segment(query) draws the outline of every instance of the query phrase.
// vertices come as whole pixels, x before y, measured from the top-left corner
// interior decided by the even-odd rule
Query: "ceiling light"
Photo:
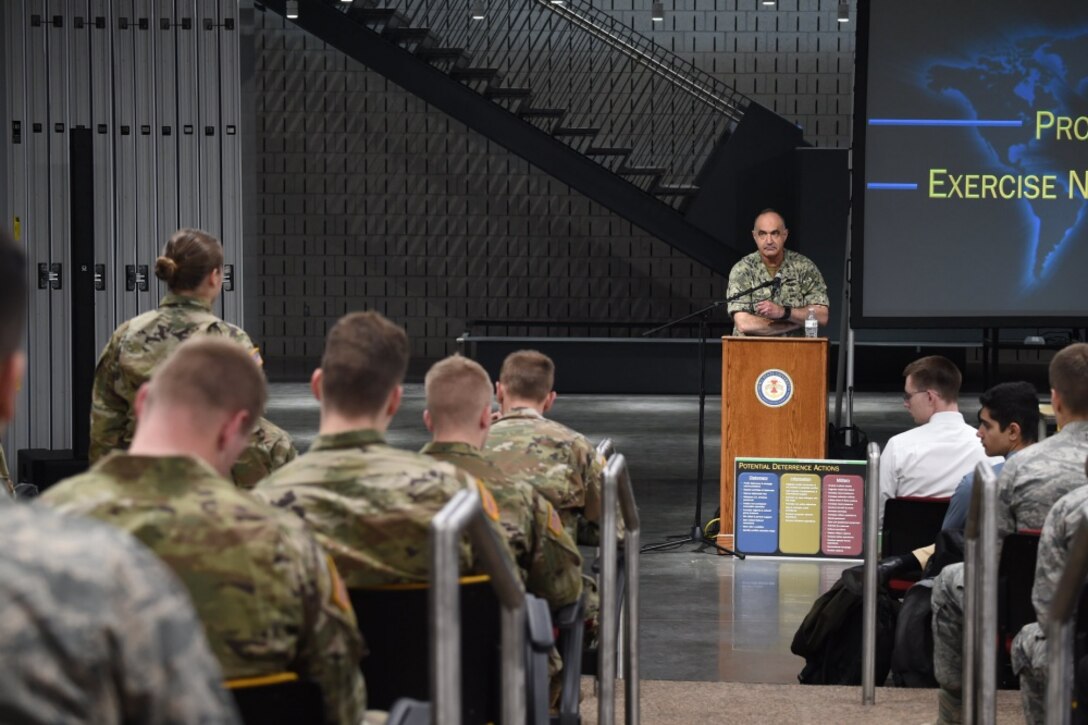
[[[653,0],[651,19],[654,22],[664,22],[664,9],[662,0]]]
[[[776,0],[762,0],[762,5],[767,6],[775,6],[776,4]]]
[[[470,8],[470,18],[475,21],[484,20],[485,18],[484,5],[483,0],[472,0]]]
[[[838,15],[837,19],[839,23],[848,23],[850,20],[849,13],[850,15],[850,6],[848,1],[844,0],[840,0],[838,7]]]
[[[299,16],[299,5],[298,0],[286,0],[285,7],[285,14],[288,19],[297,19]]]

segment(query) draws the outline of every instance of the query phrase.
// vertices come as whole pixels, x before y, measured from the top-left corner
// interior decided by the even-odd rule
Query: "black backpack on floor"
[[[827,592],[818,598],[798,629],[791,645],[791,652],[806,659],[806,665],[797,677],[801,684],[861,685],[861,678],[863,566],[855,566],[844,571],[838,582]],[[885,585],[880,584],[877,591],[876,684],[882,684],[887,677],[890,667],[899,603],[889,595]]]

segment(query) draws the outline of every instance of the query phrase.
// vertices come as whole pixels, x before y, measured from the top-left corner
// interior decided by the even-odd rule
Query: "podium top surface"
[[[752,342],[765,342],[815,344],[828,343],[829,339],[825,337],[808,338],[804,337],[778,336],[743,336],[723,335],[721,341]]]

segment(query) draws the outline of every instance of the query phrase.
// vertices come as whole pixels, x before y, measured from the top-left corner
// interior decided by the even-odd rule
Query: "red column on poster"
[[[822,536],[822,550],[824,554],[838,556],[860,556],[862,552],[864,484],[862,476],[854,475],[827,475],[823,477]]]

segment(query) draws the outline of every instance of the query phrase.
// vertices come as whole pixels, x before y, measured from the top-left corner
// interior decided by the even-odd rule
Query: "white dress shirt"
[[[912,496],[923,497],[950,497],[961,479],[981,461],[988,461],[993,464],[1003,461],[1002,457],[987,457],[974,428],[966,423],[961,412],[935,412],[928,422],[890,438],[880,457],[881,523],[883,519],[884,504],[888,498]]]

